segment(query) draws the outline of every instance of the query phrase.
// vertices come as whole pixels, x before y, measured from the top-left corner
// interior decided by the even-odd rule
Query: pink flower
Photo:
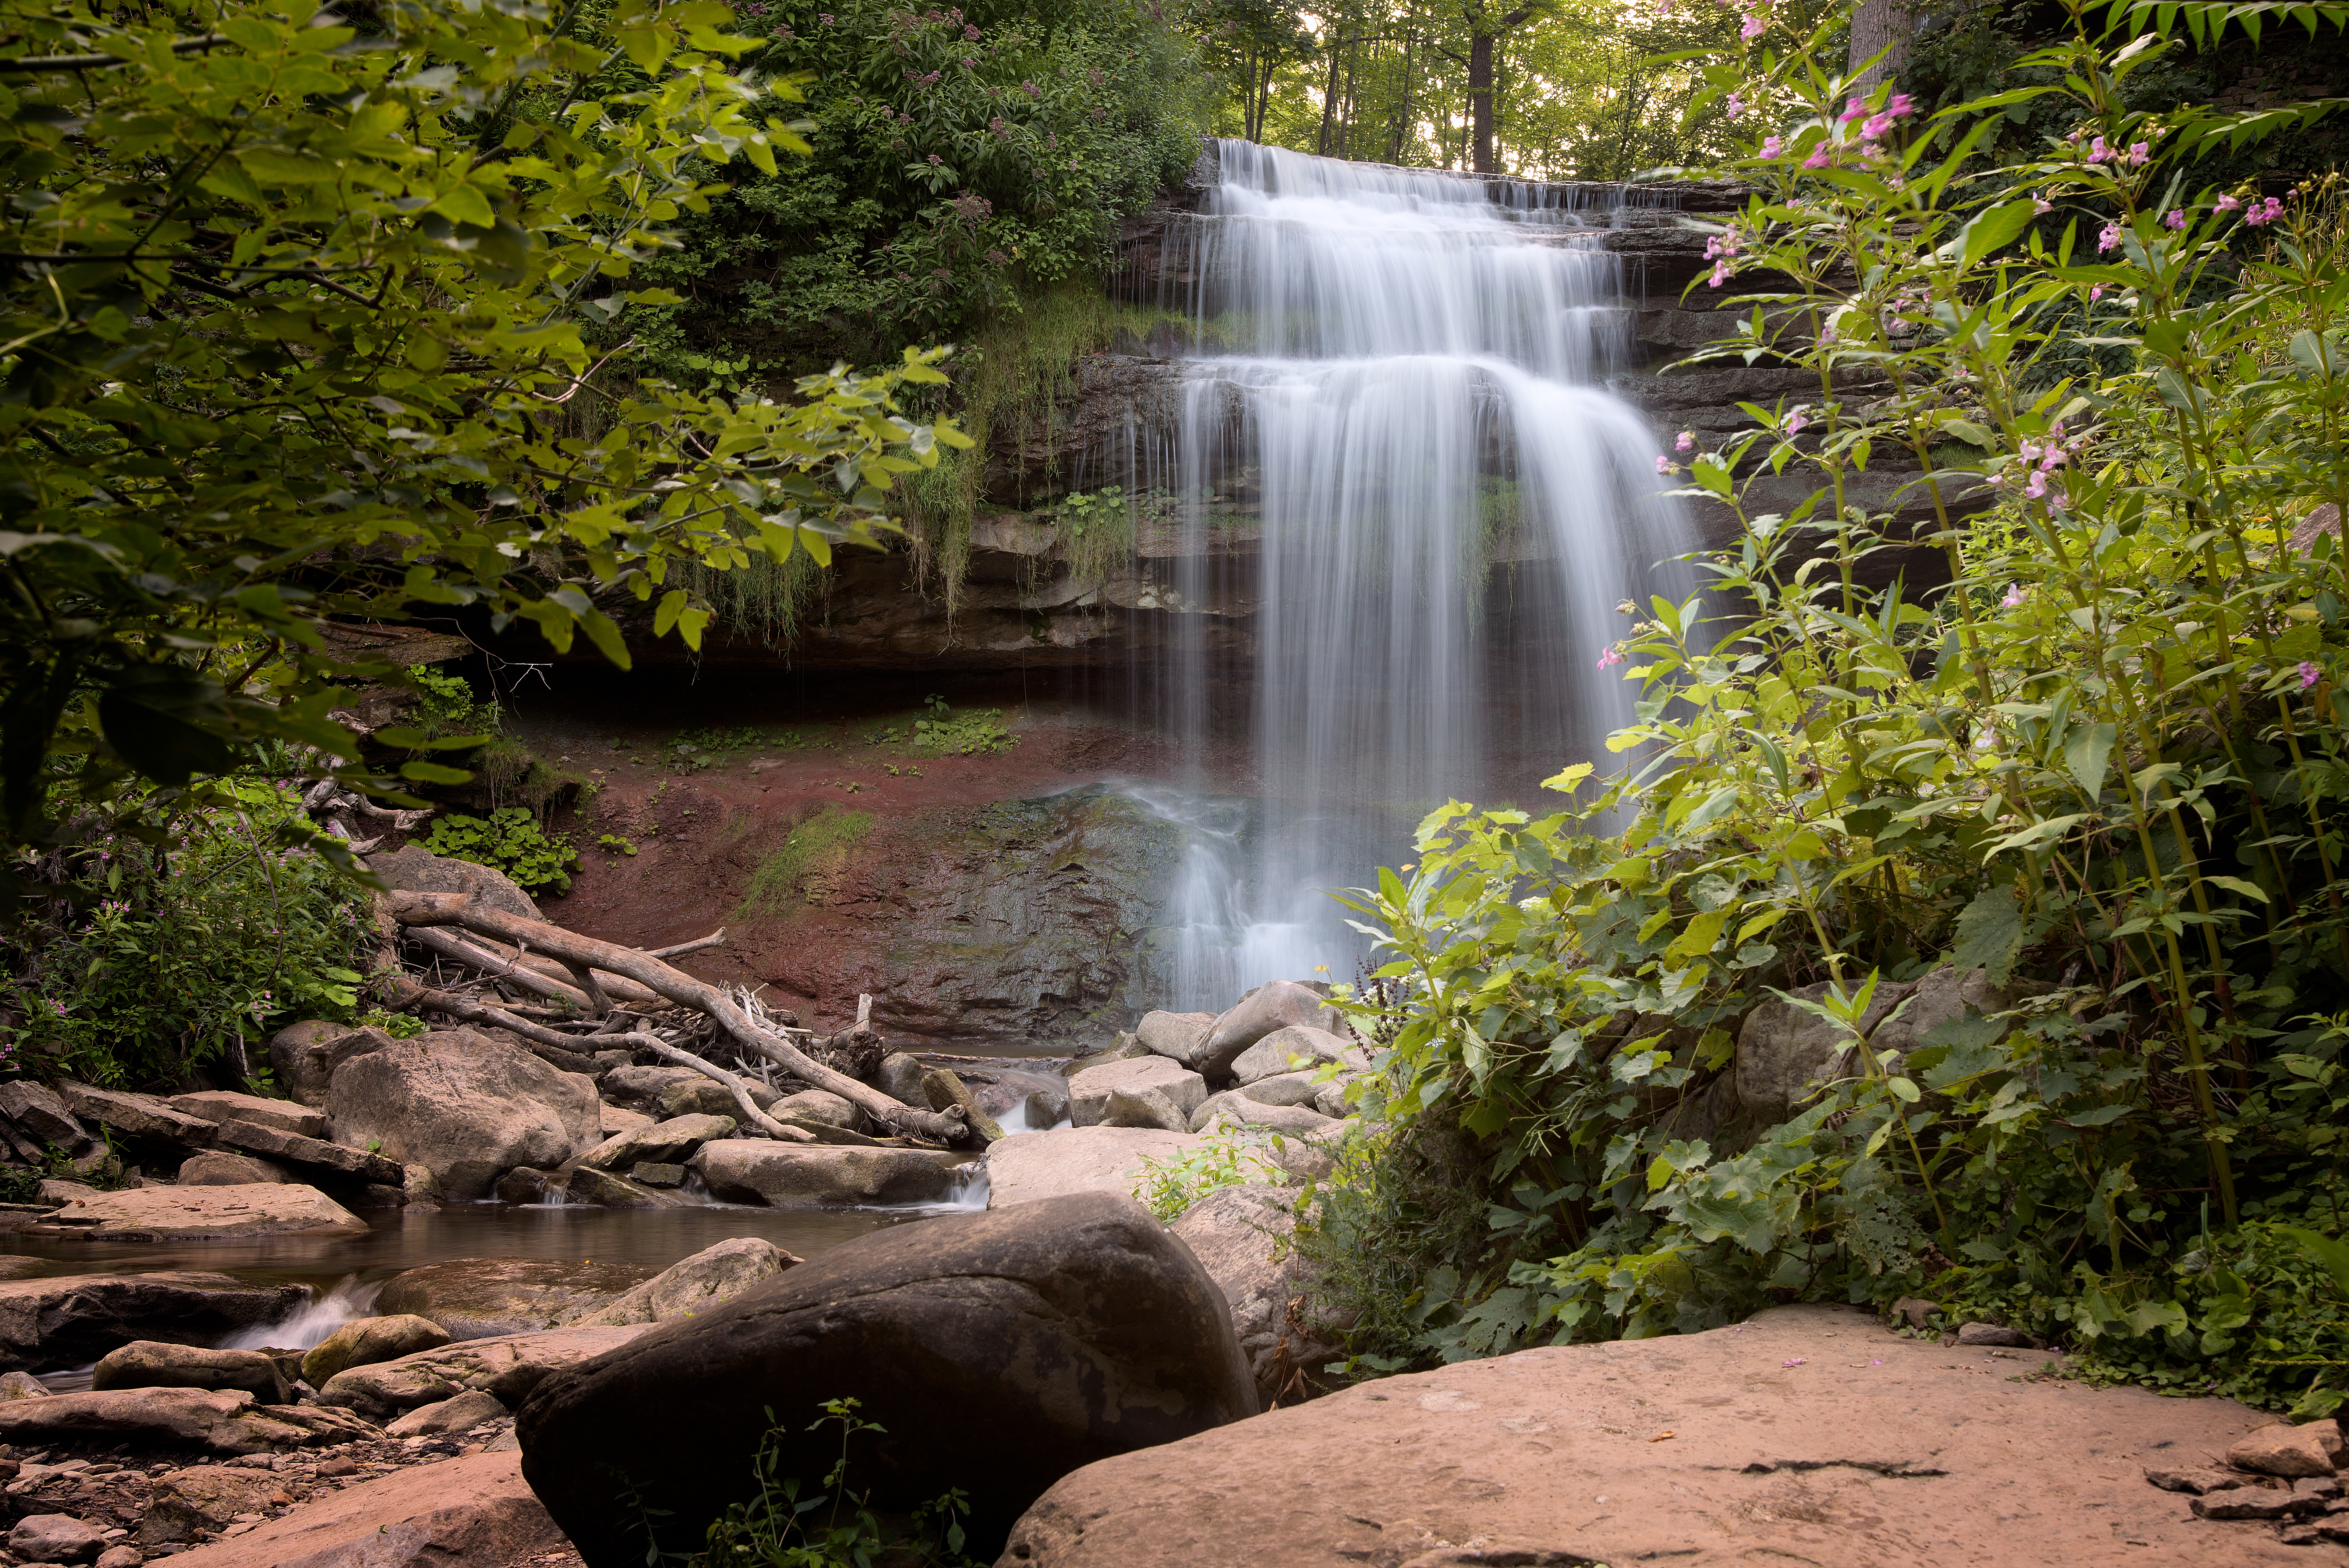
[[[2282,215],[2282,203],[2279,198],[2269,197],[2261,203],[2247,209],[2244,213],[2244,222],[2251,226],[2261,226],[2277,220]]]
[[[2002,607],[2010,609],[2021,607],[2025,602],[2019,583],[2013,583],[2001,602]]]
[[[2298,667],[2298,672],[2301,677],[2302,689],[2305,690],[2315,685],[2320,677],[2321,673],[2314,664],[2303,661]]]
[[[2115,249],[2121,243],[2121,231],[2118,223],[2107,223],[2100,232],[2098,242],[2098,250],[2099,253]]]
[[[2173,231],[2182,231],[2187,225],[2187,216],[2182,209],[2171,211],[2163,220],[2164,225]]]
[[[1669,475],[1677,471],[1677,465],[1666,455],[1659,454],[1655,459],[1655,471],[1660,475]]]
[[[1602,648],[1601,655],[1596,664],[1596,668],[1602,671],[1624,664],[1626,660],[1616,645],[1609,645]]]
[[[2134,166],[2141,166],[2148,160],[2149,151],[2147,143],[2140,141],[2131,145],[2128,154],[2128,161]]]
[[[1748,15],[1741,26],[1740,33],[1741,39],[1749,41],[1759,36],[1764,30],[1765,24],[1759,13]]]
[[[1891,98],[1885,111],[1888,115],[1897,118],[1906,117],[1914,112],[1914,100],[1910,94],[1896,93]]]
[[[1733,120],[1741,117],[1746,106],[1741,95],[1733,93],[1727,99],[1725,107],[1726,117]]]
[[[1865,120],[1861,133],[1864,140],[1874,140],[1883,136],[1891,127],[1894,122],[1889,114],[1878,114]]]
[[[2042,195],[2034,192],[2033,197],[2033,215],[2044,214],[2053,211],[2053,204]]]
[[[2044,472],[2034,469],[2031,473],[2024,490],[2026,496],[2033,499],[2044,498],[2047,490],[2046,478]]]
[[[1781,156],[1783,146],[1782,139],[1778,136],[1773,135],[1765,138],[1760,150],[1760,156],[1765,160],[1775,160]]]
[[[2086,160],[2090,163],[2103,162],[2113,157],[2114,153],[2102,137],[2095,137],[2094,140]]]
[[[1841,123],[1847,124],[1854,120],[1863,119],[1868,112],[1863,99],[1857,97],[1849,97],[1845,110],[1839,118]]]
[[[1731,274],[1729,264],[1725,260],[1716,263],[1708,279],[1709,286],[1715,288],[1722,288]]]
[[[1802,409],[1798,408],[1787,417],[1784,427],[1785,434],[1790,437],[1797,435],[1806,427],[1808,420]]]
[[[2089,294],[2089,298],[2092,303],[2102,300],[2105,291],[2102,285],[2092,285]]]
[[[1822,169],[1831,166],[1833,160],[1831,142],[1822,139],[1802,164],[1805,169]]]
[[[1679,434],[1674,447],[1678,452],[1686,453],[1693,449],[1695,440],[1692,432],[1684,430]]]
[[[1796,1357],[1784,1360],[1783,1366],[1790,1368],[1806,1365],[1806,1357]]]
[[[2235,211],[2240,209],[2241,203],[2239,198],[2230,193],[2220,195],[2215,204],[2216,210],[2222,211]]]

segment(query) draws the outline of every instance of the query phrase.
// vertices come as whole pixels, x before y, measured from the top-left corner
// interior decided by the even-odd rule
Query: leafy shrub
[[[934,755],[990,755],[1008,750],[1019,744],[1019,737],[1002,727],[1000,710],[971,711],[957,718],[943,697],[934,695],[925,699],[931,717],[913,722],[910,744]]]
[[[1251,1128],[1221,1133],[1202,1144],[1162,1159],[1144,1159],[1133,1195],[1163,1221],[1170,1222],[1199,1201],[1223,1188],[1251,1183],[1282,1184],[1287,1178],[1270,1152],[1283,1143],[1279,1134]]]
[[[437,817],[422,844],[430,852],[502,870],[527,892],[567,892],[579,855],[575,846],[564,836],[548,834],[534,813],[523,807],[499,807],[485,819],[456,812]]]
[[[247,1046],[301,1018],[348,1019],[357,1009],[365,978],[354,965],[367,936],[364,892],[314,854],[285,841],[303,827],[294,789],[247,779],[232,786],[235,806],[186,816],[151,842],[123,833],[93,837],[44,861],[44,895],[0,945],[0,1034],[20,1071],[64,1072],[98,1083],[178,1086],[191,1066],[243,1057],[258,1072]]]

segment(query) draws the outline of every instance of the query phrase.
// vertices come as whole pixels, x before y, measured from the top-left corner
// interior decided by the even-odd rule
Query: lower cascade
[[[1345,161],[1223,140],[1205,208],[1171,231],[1160,275],[1195,280],[1164,304],[1188,321],[1179,418],[1135,435],[1134,492],[1171,498],[1166,525],[1185,531],[1174,592],[1199,602],[1233,590],[1212,580],[1216,530],[1237,530],[1237,502],[1260,517],[1254,672],[1238,697],[1195,631],[1167,655],[1168,723],[1193,753],[1242,727],[1263,811],[1237,856],[1225,823],[1199,822],[1172,910],[1174,1006],[1207,1007],[1268,978],[1351,971],[1358,949],[1326,890],[1362,884],[1375,865],[1405,858],[1413,823],[1444,799],[1525,797],[1559,758],[1603,755],[1603,736],[1630,716],[1629,690],[1593,665],[1623,626],[1617,605],[1659,585],[1685,531],[1655,471],[1656,440],[1645,418],[1599,383],[1623,348],[1620,263],[1594,244],[1611,212],[1536,204],[1531,188]]]

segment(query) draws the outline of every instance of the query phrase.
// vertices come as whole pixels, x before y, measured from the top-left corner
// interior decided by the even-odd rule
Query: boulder
[[[153,1484],[149,1506],[137,1536],[142,1548],[191,1542],[201,1532],[218,1532],[236,1522],[239,1515],[263,1512],[282,1483],[272,1471],[240,1466],[202,1466],[184,1468],[158,1478]]]
[[[417,1408],[391,1422],[384,1429],[388,1437],[398,1439],[468,1431],[488,1421],[502,1418],[508,1413],[504,1405],[486,1392],[469,1391],[442,1401]]]
[[[13,1370],[0,1375],[0,1402],[23,1398],[47,1397],[52,1391],[35,1376],[21,1370]]]
[[[1206,1085],[1202,1076],[1154,1053],[1088,1068],[1070,1078],[1071,1118],[1077,1128],[1102,1124],[1112,1091],[1136,1092],[1153,1088],[1162,1090],[1185,1118],[1206,1098]]]
[[[697,1080],[708,1081],[705,1076],[692,1068],[674,1066],[629,1066],[616,1068],[603,1075],[598,1084],[605,1092],[626,1100],[640,1101],[656,1100],[662,1090],[675,1084]]]
[[[785,1143],[761,1140],[732,1140],[704,1145],[689,1163],[720,1201],[788,1207],[940,1202],[953,1196],[958,1169],[970,1162],[968,1155],[947,1150]]]
[[[1340,1120],[1354,1112],[1355,1107],[1349,1102],[1349,1086],[1359,1079],[1350,1076],[1317,1084],[1315,1097],[1310,1103],[1312,1108],[1321,1114]],[[1278,1078],[1259,1082],[1278,1082]]]
[[[647,1161],[664,1162],[683,1161],[709,1140],[730,1136],[739,1125],[732,1117],[691,1115],[673,1119],[608,1138],[580,1157],[580,1165],[601,1171],[625,1171],[637,1163]]]
[[[1325,1087],[1318,1081],[1318,1074],[1311,1071],[1294,1071],[1247,1080],[1238,1091],[1243,1098],[1266,1105],[1278,1107],[1302,1107],[1317,1109],[1321,1089]]]
[[[668,1085],[646,1103],[664,1119],[696,1116],[740,1116],[740,1109],[730,1089],[698,1072],[688,1078]],[[750,1086],[753,1102],[763,1110],[781,1098],[753,1080]]]
[[[200,1147],[211,1142],[217,1125],[214,1120],[181,1111],[156,1097],[103,1088],[66,1079],[57,1086],[60,1095],[78,1118],[120,1133]]]
[[[2009,1381],[2002,1363],[1893,1336],[1854,1309],[1803,1305],[1767,1310],[1734,1329],[1532,1350],[1368,1382],[1178,1442],[1097,1462],[1066,1476],[1015,1526],[1004,1563],[1030,1568],[1196,1568],[1203,1564],[1278,1563],[1283,1568],[1359,1568],[1359,1564],[1791,1563],[2066,1568],[2136,1563],[2170,1568],[2278,1568],[2311,1558],[2263,1532],[2214,1528],[2139,1478],[2140,1465],[2221,1451],[2261,1418],[2227,1399],[2168,1399],[2138,1388],[2089,1388],[2060,1379]]]
[[[583,1325],[613,1326],[656,1322],[704,1311],[804,1261],[761,1238],[743,1237],[719,1243],[678,1263],[578,1321]]]
[[[923,1076],[927,1069],[917,1058],[908,1053],[894,1052],[884,1057],[873,1078],[874,1086],[905,1104],[918,1106],[924,1104]]]
[[[389,890],[438,893],[471,893],[476,906],[538,921],[545,918],[531,897],[502,872],[494,868],[436,855],[419,845],[409,844],[396,851],[367,856],[367,863]]]
[[[820,1089],[809,1089],[779,1098],[761,1107],[776,1119],[802,1123],[820,1123],[848,1130],[854,1130],[860,1114],[855,1106],[842,1096]]]
[[[651,1330],[625,1348],[544,1381],[518,1414],[524,1474],[587,1562],[621,1563],[644,1557],[643,1521],[660,1517],[659,1538],[672,1547],[699,1542],[708,1522],[744,1494],[743,1461],[773,1429],[778,1475],[819,1476],[835,1460],[838,1434],[802,1417],[822,1398],[855,1398],[860,1417],[883,1429],[860,1435],[855,1481],[875,1509],[903,1517],[952,1484],[973,1501],[968,1525],[976,1556],[992,1558],[1012,1518],[1057,1477],[1092,1458],[1171,1441],[1253,1414],[1257,1406],[1220,1293],[1188,1250],[1129,1197],[1085,1193],[1000,1212],[958,1215],[890,1228],[845,1243],[708,1313]],[[978,1443],[940,1411],[984,1411],[988,1441]],[[610,1433],[657,1429],[659,1443],[614,1443]]]
[[[174,1568],[506,1568],[506,1564],[564,1560],[569,1544],[521,1477],[519,1453],[492,1451],[402,1470],[320,1498],[245,1533],[207,1544],[171,1559]]]
[[[606,1139],[617,1135],[654,1125],[657,1119],[642,1112],[606,1103],[602,1105],[599,1111],[599,1129]]]
[[[187,1340],[213,1341],[237,1331],[283,1320],[309,1301],[309,1290],[295,1284],[258,1285],[218,1273],[160,1272],[136,1274],[65,1275],[0,1282],[0,1365],[17,1369],[38,1365],[86,1365],[128,1341],[176,1336]]]
[[[368,1149],[339,1144],[285,1131],[277,1127],[233,1121],[219,1126],[215,1140],[222,1147],[307,1169],[303,1173],[312,1179],[338,1179],[342,1181],[398,1187],[406,1181],[402,1164]]]
[[[1359,1069],[1368,1067],[1368,1055],[1349,1037],[1313,1026],[1291,1025],[1270,1032],[1230,1061],[1228,1071],[1236,1085],[1247,1086],[1274,1076],[1317,1069],[1324,1064],[1338,1063]]]
[[[297,1103],[315,1109],[324,1109],[333,1073],[347,1061],[393,1045],[393,1037],[381,1029],[312,1020],[292,1025],[271,1038],[269,1051],[273,1069]]]
[[[106,1536],[98,1529],[68,1514],[50,1513],[30,1515],[16,1522],[6,1537],[7,1549],[20,1561],[63,1564],[92,1562],[106,1546]]]
[[[246,1391],[262,1404],[291,1403],[292,1392],[274,1358],[256,1350],[209,1348],[141,1339],[109,1351],[93,1367],[91,1387],[99,1390],[164,1387]]]
[[[1159,1130],[1092,1127],[1060,1129],[1009,1137],[988,1149],[988,1209],[994,1210],[1079,1192],[1104,1191],[1130,1197],[1141,1182],[1145,1161],[1167,1161],[1204,1146],[1204,1139]]]
[[[1006,1133],[1046,1130],[1067,1118],[1069,1109],[1068,1080],[1057,1072],[1007,1068],[991,1069],[994,1080],[973,1088],[975,1102],[984,1113],[1002,1126]]]
[[[1290,1323],[1289,1302],[1310,1294],[1316,1272],[1293,1253],[1294,1194],[1281,1188],[1251,1184],[1219,1188],[1186,1210],[1168,1227],[1187,1244],[1223,1292],[1231,1312],[1234,1330],[1261,1396],[1268,1405],[1320,1386],[1322,1367],[1340,1354],[1338,1332],[1321,1327],[1319,1316],[1300,1311],[1298,1323]]]
[[[72,1150],[89,1141],[89,1134],[55,1091],[36,1081],[21,1078],[0,1083],[0,1112],[36,1140]]]
[[[560,1201],[568,1176],[528,1167],[518,1167],[501,1176],[493,1187],[493,1193],[498,1202],[512,1204],[543,1204]]]
[[[193,1449],[230,1456],[301,1447],[329,1446],[375,1438],[375,1429],[342,1411],[295,1406],[260,1406],[248,1392],[187,1388],[140,1388],[56,1394],[43,1398],[0,1403],[0,1442],[35,1446],[116,1443]]]
[[[271,1161],[248,1155],[213,1150],[192,1155],[179,1167],[176,1179],[180,1186],[236,1186],[261,1183],[285,1183],[293,1180],[285,1169]]]
[[[1154,1055],[1131,1033],[1122,1032],[1116,1036],[1109,1046],[1098,1051],[1081,1055],[1071,1060],[1061,1069],[1063,1077],[1072,1078],[1078,1073],[1094,1067]]]
[[[616,1173],[583,1166],[572,1171],[565,1184],[565,1203],[612,1209],[660,1209],[678,1206],[686,1201],[680,1197]],[[681,1172],[682,1167],[666,1167]]]
[[[464,1342],[338,1373],[318,1390],[320,1407],[353,1411],[369,1418],[382,1418],[471,1390],[485,1391],[514,1408],[548,1372],[581,1362],[621,1346],[649,1328],[647,1325],[568,1327]]]
[[[1784,1121],[1813,1091],[1811,1085],[1853,1042],[1841,1027],[1782,1000],[1773,999],[1754,1007],[1739,1030],[1734,1058],[1735,1087],[1740,1104],[1769,1123]],[[1883,981],[1878,986],[1861,1021],[1864,1030],[1874,1030],[1909,995],[1914,985]],[[1816,1002],[1826,994],[1826,982],[1790,991],[1789,995]]]
[[[639,1187],[653,1189],[675,1189],[682,1187],[689,1171],[683,1163],[668,1162],[639,1162],[630,1168],[626,1179]]]
[[[944,1111],[957,1106],[964,1110],[966,1124],[973,1130],[982,1146],[999,1140],[1005,1135],[1003,1128],[980,1109],[971,1090],[958,1075],[947,1068],[934,1068],[925,1072],[923,1078],[924,1105],[934,1111]]]
[[[411,1268],[388,1280],[375,1300],[378,1313],[422,1320],[445,1331],[445,1343],[557,1327],[600,1309],[647,1280],[652,1271],[635,1264],[557,1259],[492,1258],[461,1260]],[[319,1377],[310,1377],[313,1387],[324,1387]]]
[[[1154,1087],[1138,1089],[1113,1088],[1097,1125],[1119,1128],[1152,1128],[1175,1132],[1188,1131],[1187,1117],[1164,1089]]]
[[[249,1094],[216,1090],[182,1094],[167,1101],[171,1109],[217,1125],[233,1121],[267,1128],[305,1138],[323,1140],[328,1135],[328,1119],[323,1112],[293,1100],[270,1099]]]
[[[1277,1030],[1292,1026],[1309,1026],[1325,1030],[1342,1026],[1320,993],[1303,984],[1283,980],[1258,986],[1216,1020],[1205,1043],[1197,1048],[1192,1066],[1205,1077],[1219,1081],[1229,1075],[1232,1064],[1243,1052]]]
[[[558,1167],[601,1141],[599,1103],[593,1079],[563,1072],[529,1052],[473,1032],[462,1030],[417,1037],[353,1058],[334,1071],[326,1105],[336,1143],[376,1150],[395,1162],[422,1164],[431,1171],[452,1200],[487,1197],[499,1173],[517,1166]]]
[[[1181,1014],[1155,1011],[1144,1014],[1133,1032],[1133,1040],[1148,1052],[1171,1059],[1187,1069],[1196,1070],[1201,1049],[1206,1043],[1216,1021],[1216,1015],[1198,1013]]]
[[[96,1241],[237,1239],[268,1235],[364,1235],[369,1227],[353,1213],[310,1186],[264,1182],[232,1186],[153,1187],[103,1193],[66,1204],[33,1228],[36,1233],[68,1235]]]
[[[315,1388],[321,1387],[337,1373],[352,1367],[373,1365],[449,1345],[453,1336],[439,1324],[415,1314],[394,1314],[347,1322],[306,1353],[301,1362],[302,1377]]]
[[[1878,1049],[1893,1048],[1906,1055],[1924,1045],[1924,1037],[1941,1025],[1971,1016],[1986,1016],[2012,1009],[2020,999],[2047,989],[2042,983],[2013,978],[2004,988],[1991,985],[1986,969],[1961,971],[1948,965],[1929,971],[1909,988],[1905,1006],[1896,1016],[1873,1028],[1871,1042]]]
[[[1304,1106],[1268,1104],[1247,1096],[1243,1090],[1227,1090],[1204,1100],[1189,1118],[1190,1131],[1204,1133],[1222,1127],[1247,1126],[1265,1128],[1276,1132],[1300,1137],[1310,1137],[1334,1132],[1341,1124]]]
[[[36,1182],[34,1198],[36,1204],[54,1209],[86,1199],[103,1196],[103,1190],[80,1182],[54,1178],[47,1178]]]
[[[2229,1446],[2226,1458],[2230,1466],[2261,1474],[2287,1478],[2321,1478],[2333,1475],[2342,1461],[2344,1445],[2337,1420],[2326,1419],[2302,1424],[2274,1423],[2262,1426]]]

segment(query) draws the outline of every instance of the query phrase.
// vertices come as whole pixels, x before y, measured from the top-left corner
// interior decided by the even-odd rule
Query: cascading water
[[[1655,436],[1642,416],[1598,384],[1626,346],[1619,262],[1595,242],[1609,214],[1541,204],[1537,189],[1364,165],[1225,140],[1206,209],[1171,232],[1162,275],[1194,280],[1176,307],[1193,323],[1177,420],[1140,438],[1134,487],[1175,498],[1173,593],[1193,605],[1214,602],[1234,548],[1213,532],[1260,516],[1249,739],[1261,813],[1207,799],[1143,796],[1186,830],[1189,854],[1172,906],[1171,979],[1178,1007],[1221,1008],[1244,988],[1271,977],[1350,976],[1360,946],[1325,890],[1367,883],[1378,865],[1409,859],[1409,830],[1426,810],[1454,797],[1494,805],[1568,760],[1606,758],[1602,737],[1630,718],[1630,691],[1593,664],[1625,628],[1617,605],[1660,584],[1658,566],[1685,548],[1675,506],[1658,497]],[[1180,617],[1166,679],[1172,727],[1204,751],[1224,683],[1196,614]]]

